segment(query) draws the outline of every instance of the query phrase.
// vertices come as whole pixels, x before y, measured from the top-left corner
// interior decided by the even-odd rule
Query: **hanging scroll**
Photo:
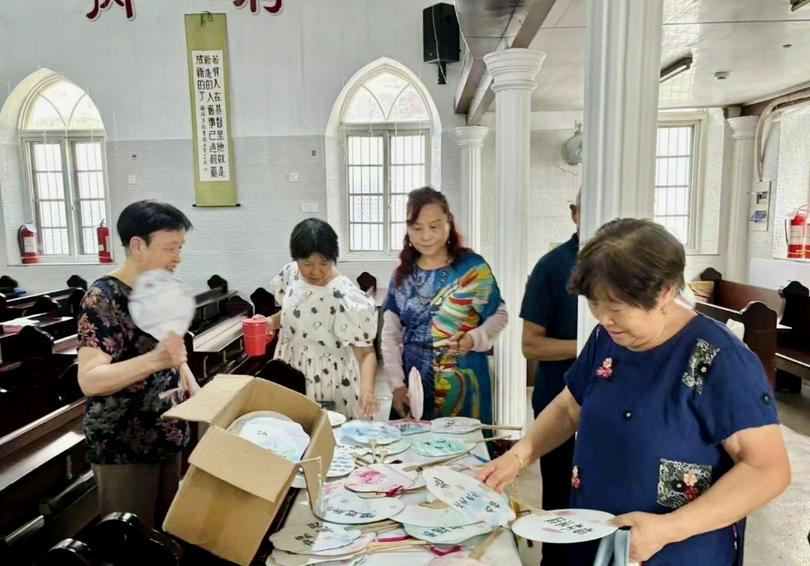
[[[192,117],[194,157],[195,200],[196,206],[237,206],[235,181],[233,171],[233,152],[230,134],[228,60],[226,18],[224,14],[207,14],[189,14],[185,16],[187,51]]]

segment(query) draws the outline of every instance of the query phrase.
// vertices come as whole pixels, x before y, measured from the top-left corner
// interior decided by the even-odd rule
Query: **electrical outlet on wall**
[[[127,181],[129,185],[135,185],[136,183],[136,175],[131,175],[133,174],[129,175],[128,174]]]
[[[299,177],[297,172],[291,172],[289,173],[288,174],[288,182],[295,183],[299,182]]]
[[[310,203],[305,202],[301,204],[301,212],[307,212],[305,213],[311,212],[311,207]]]

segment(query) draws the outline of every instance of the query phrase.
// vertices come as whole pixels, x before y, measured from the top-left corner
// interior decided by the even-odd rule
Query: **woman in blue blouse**
[[[648,220],[620,219],[605,224],[583,248],[570,282],[571,291],[586,297],[598,324],[566,378],[566,387],[538,417],[532,429],[510,451],[481,470],[479,479],[499,490],[516,477],[525,466],[578,433],[572,473],[571,507],[602,510],[617,515],[614,524],[631,529],[631,559],[649,565],[742,566],[745,517],[781,493],[790,482],[790,470],[771,391],[758,358],[722,325],[697,313],[680,301],[685,257],[682,245],[661,226]],[[592,565],[596,543],[569,546],[569,565]]]

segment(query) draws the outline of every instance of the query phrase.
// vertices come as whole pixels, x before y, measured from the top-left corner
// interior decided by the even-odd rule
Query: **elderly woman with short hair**
[[[484,468],[478,478],[500,491],[528,464],[578,433],[572,473],[571,507],[596,509],[616,514],[615,525],[631,528],[631,559],[648,565],[739,566],[743,563],[745,517],[781,493],[790,482],[790,469],[773,399],[762,365],[754,354],[722,324],[696,313],[679,299],[684,283],[685,252],[680,242],[659,225],[648,220],[621,219],[606,223],[582,249],[570,282],[571,291],[586,297],[598,324],[566,377],[566,387],[538,417],[529,433],[504,455]],[[592,565],[596,544],[583,543],[570,546],[568,565]]]
[[[269,287],[281,305],[281,311],[268,320],[269,328],[281,331],[275,356],[303,373],[306,379],[306,395],[316,401],[334,403],[335,410],[349,416],[372,418],[377,409],[375,390],[377,363],[373,342],[377,328],[376,307],[371,299],[337,268],[339,249],[337,234],[329,224],[317,218],[308,218],[295,225],[290,238],[290,253],[292,260],[273,279]]]

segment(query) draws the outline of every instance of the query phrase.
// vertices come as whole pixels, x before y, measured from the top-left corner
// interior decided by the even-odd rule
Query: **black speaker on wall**
[[[445,84],[446,70],[446,63],[458,62],[460,57],[460,32],[454,6],[446,3],[439,3],[423,9],[423,58],[425,62],[437,63],[439,70],[439,84]]]

